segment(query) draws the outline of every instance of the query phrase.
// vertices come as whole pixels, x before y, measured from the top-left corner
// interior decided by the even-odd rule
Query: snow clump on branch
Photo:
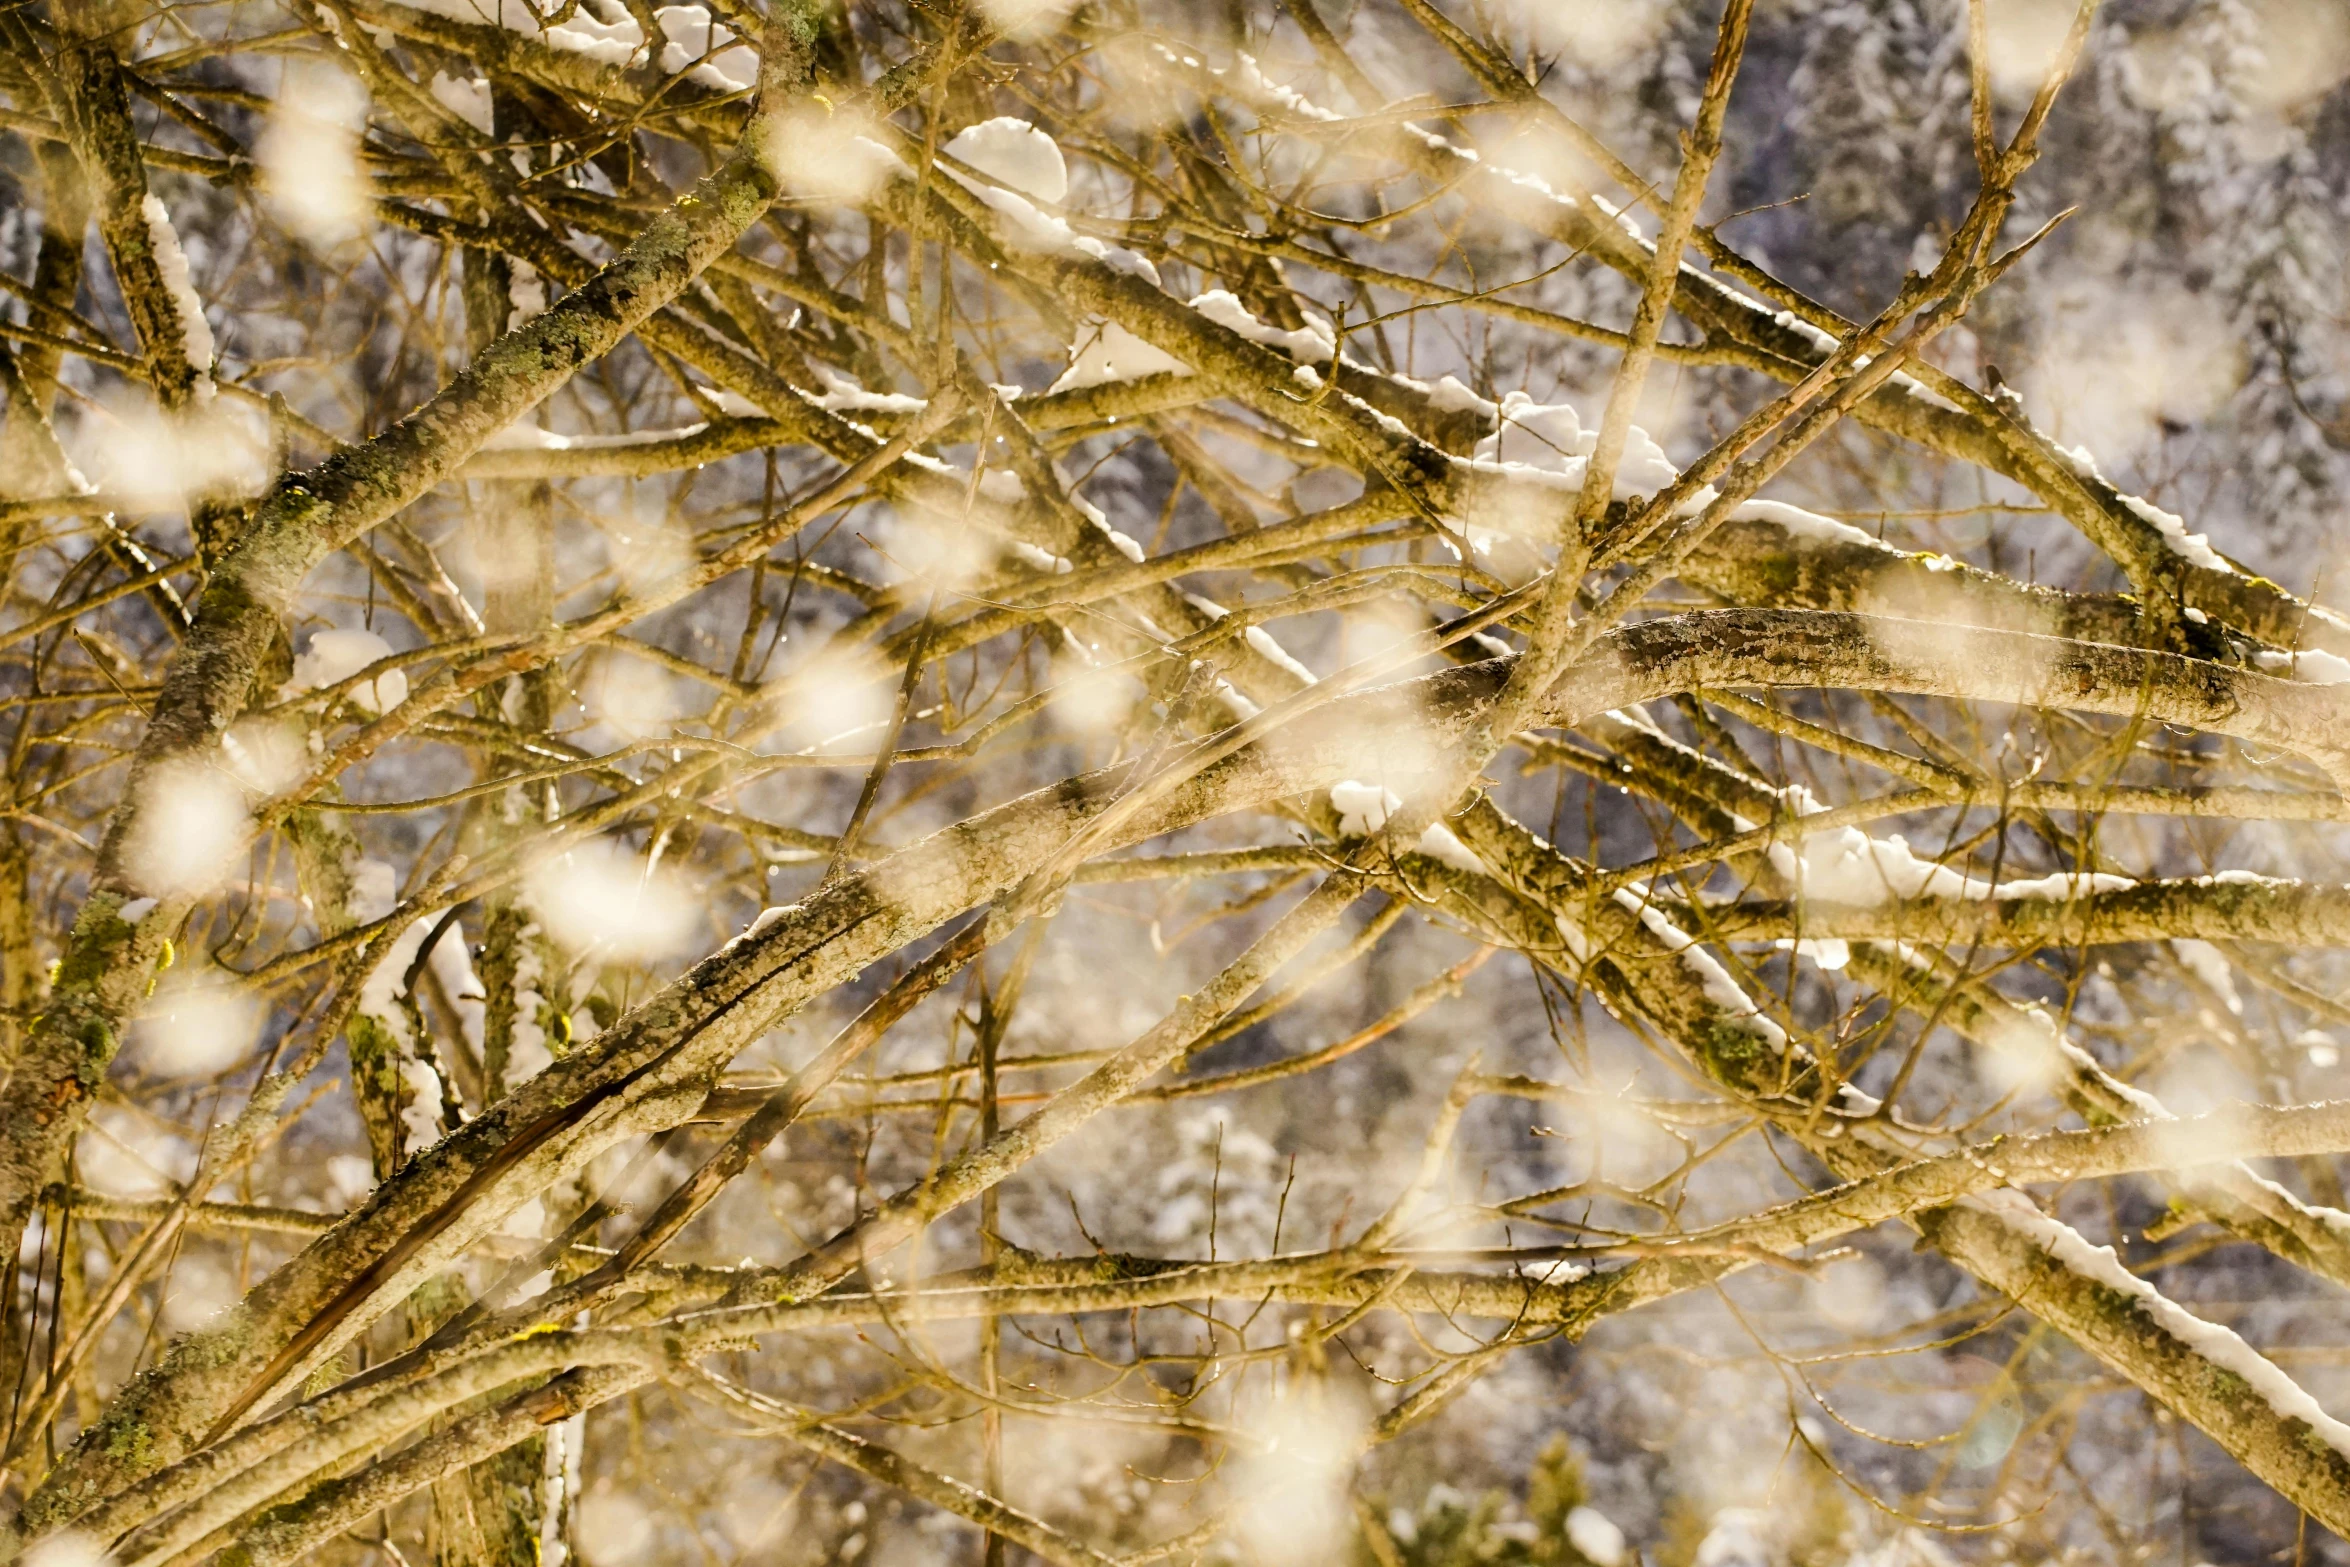
[[[649,45],[641,24],[616,0],[584,0],[544,16],[526,0],[416,0],[417,10],[462,23],[493,26],[532,37],[545,45],[624,70],[644,64]],[[757,52],[701,5],[670,5],[656,9],[652,15],[662,40],[656,68],[724,93],[744,92],[757,83]]]
[[[2064,899],[2093,893],[2122,891],[2137,884],[2131,878],[2103,872],[2063,872],[1991,883],[1917,855],[1899,833],[1876,839],[1854,826],[1803,835],[1799,847],[1773,843],[1766,853],[1773,868],[1799,896],[1816,901],[1868,907],[1923,898],[1984,899]],[[1825,809],[1806,789],[1796,784],[1783,792],[1799,816],[1816,815]],[[1740,831],[1751,831],[1755,825],[1740,819]]]
[[[183,352],[194,373],[193,392],[199,402],[209,402],[218,391],[209,373],[216,354],[215,339],[205,315],[203,303],[193,285],[188,259],[161,200],[150,193],[142,199],[142,213],[164,288],[172,300],[181,331]]]
[[[288,690],[298,692],[333,687],[393,653],[389,643],[371,630],[335,628],[314,633],[296,663]],[[377,716],[399,705],[408,695],[407,675],[395,669],[358,683],[347,694],[355,707]]]
[[[1331,787],[1329,797],[1332,809],[1340,814],[1339,836],[1348,839],[1367,837],[1383,830],[1390,815],[1403,804],[1399,796],[1379,785],[1347,780]],[[1440,823],[1431,823],[1418,838],[1415,850],[1455,869],[1474,874],[1489,874],[1486,865],[1447,827]]]

